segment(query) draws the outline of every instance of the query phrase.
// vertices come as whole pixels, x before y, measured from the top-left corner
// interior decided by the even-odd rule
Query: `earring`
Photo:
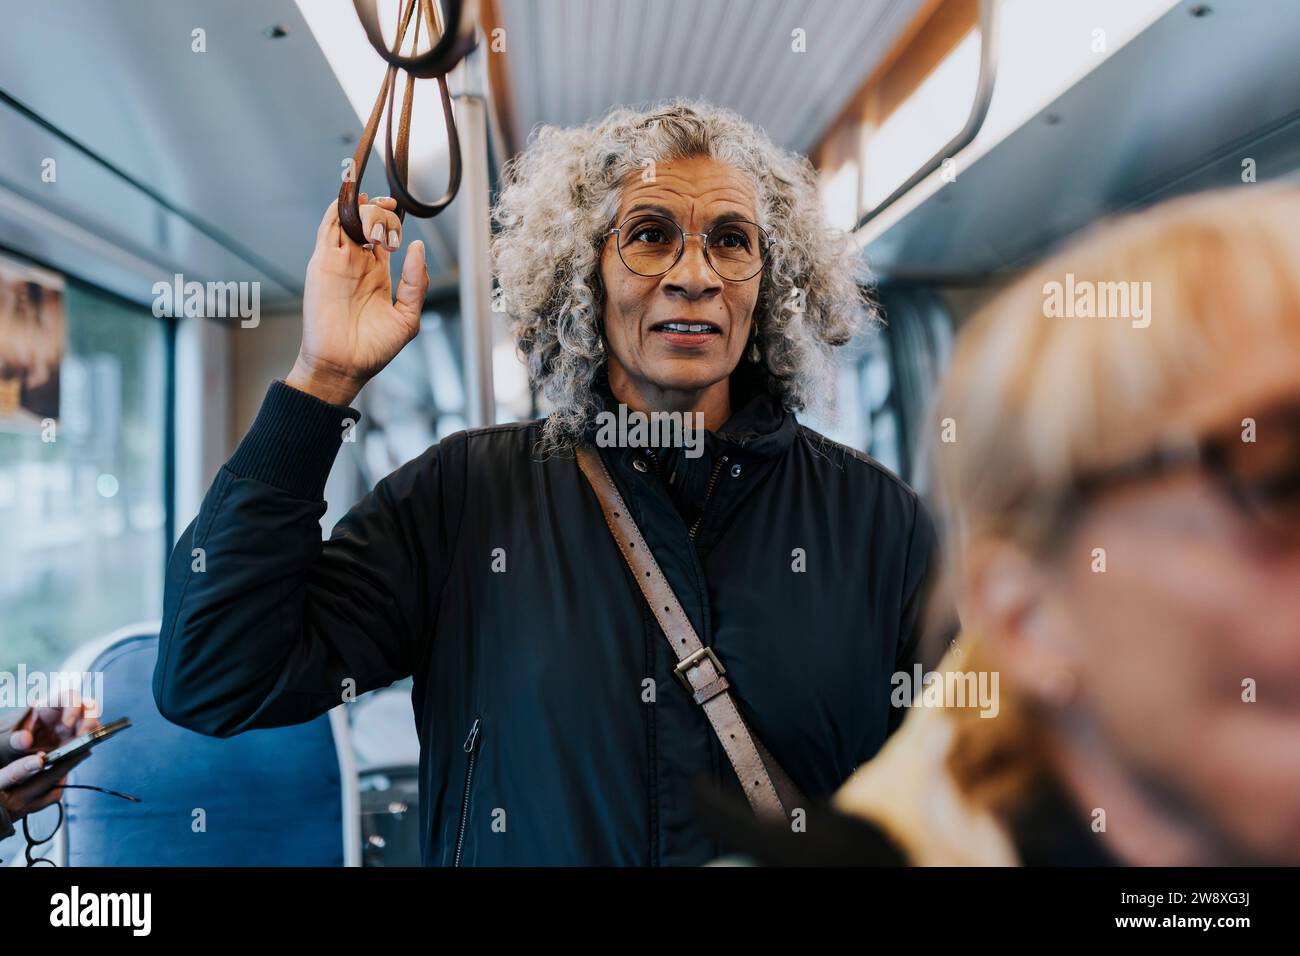
[[[751,335],[750,342],[746,355],[749,362],[754,363],[759,362],[761,357],[758,347],[756,325],[755,330]]]

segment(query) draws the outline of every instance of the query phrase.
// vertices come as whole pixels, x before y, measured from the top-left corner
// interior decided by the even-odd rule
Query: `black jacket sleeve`
[[[895,661],[896,672],[910,673],[917,662],[926,668],[928,647],[933,639],[930,634],[937,622],[936,615],[944,613],[935,603],[942,600],[945,592],[942,587],[938,540],[934,524],[922,500],[917,496],[908,534],[904,567],[902,617],[900,621],[898,651]],[[889,729],[891,733],[900,725],[907,710],[891,706]]]
[[[177,541],[168,566],[161,634],[152,690],[161,713],[172,722],[205,734],[224,737],[250,729],[305,722],[348,699],[411,674],[428,641],[459,524],[459,503],[449,500],[444,442],[388,476],[338,523],[329,541],[321,542],[324,485],[349,423],[360,420],[354,409],[325,403],[278,381],[272,385],[253,426],[207,492],[198,515]]]

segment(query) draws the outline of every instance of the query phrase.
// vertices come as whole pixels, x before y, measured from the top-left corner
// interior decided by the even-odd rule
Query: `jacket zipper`
[[[687,533],[692,542],[704,516],[713,491],[722,468],[729,459],[729,455],[722,455],[714,464],[706,490],[706,494],[702,503],[700,512]],[[660,466],[657,454],[648,455],[657,474],[660,474]]]
[[[729,456],[723,454],[715,464],[710,477],[700,512],[688,532],[689,538],[693,541],[704,516],[718,477],[724,464],[729,460]]]
[[[468,821],[469,802],[474,771],[478,750],[478,744],[481,725],[481,717],[477,715],[463,746],[463,750],[468,756],[463,795],[457,838],[452,865],[460,866],[464,840]]]

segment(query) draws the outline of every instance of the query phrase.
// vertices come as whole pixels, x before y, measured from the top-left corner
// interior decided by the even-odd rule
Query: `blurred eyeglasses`
[[[1267,537],[1288,542],[1300,541],[1300,402],[1270,410],[1256,419],[1253,441],[1244,440],[1242,427],[1236,425],[1203,437],[1186,437],[1168,442],[1156,450],[1125,463],[1081,476],[1058,506],[1061,519],[1058,532],[1080,511],[1088,498],[1117,485],[1198,467],[1244,520]]]
[[[26,841],[25,858],[28,867],[41,866],[57,866],[52,859],[36,853],[40,848],[40,853],[47,852],[42,847],[50,843],[61,827],[65,818],[63,803],[59,800],[53,804],[57,809],[57,818],[44,837],[39,834],[45,830],[44,826],[33,836],[31,823],[32,815],[25,816],[22,820],[23,833]],[[136,803],[142,802],[139,798],[113,790],[92,785],[64,784],[58,789],[84,789],[103,793]]]
[[[723,220],[704,233],[685,233],[674,220],[660,216],[638,214],[630,217],[619,226],[608,231],[604,237],[617,236],[617,248],[620,259],[631,272],[646,277],[663,275],[673,268],[683,255],[686,239],[698,235],[702,240],[705,257],[712,269],[723,279],[735,282],[747,281],[760,273],[775,241],[758,224],[742,219]]]
[[[1289,540],[1300,540],[1300,403],[1268,413],[1257,420],[1254,441],[1243,441],[1242,428],[1234,426],[1228,433],[1202,443],[1199,456],[1211,478],[1215,479],[1242,514],[1267,533]]]

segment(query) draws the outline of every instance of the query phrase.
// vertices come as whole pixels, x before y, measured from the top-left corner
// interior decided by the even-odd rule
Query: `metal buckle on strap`
[[[690,683],[687,672],[700,665],[705,658],[711,661],[717,671],[719,679],[727,672],[722,663],[712,648],[708,646],[703,646],[681,660],[674,670],[674,674],[688,692],[694,694],[695,689]]]

